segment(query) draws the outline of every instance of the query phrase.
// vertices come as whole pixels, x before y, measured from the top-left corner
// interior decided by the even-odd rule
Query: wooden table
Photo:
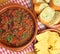
[[[0,4],[5,2],[9,0],[0,0]],[[35,54],[34,50],[33,52],[26,53],[29,54]]]

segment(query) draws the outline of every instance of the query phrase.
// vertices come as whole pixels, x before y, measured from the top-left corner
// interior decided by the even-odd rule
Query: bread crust
[[[49,1],[45,0],[43,0],[47,3],[50,3],[50,0]]]
[[[40,21],[44,24],[48,24],[52,19],[53,21],[54,13],[55,15],[54,11],[53,14],[52,18],[46,21],[42,18],[41,19],[41,14],[44,10],[44,8],[38,17],[39,21]],[[46,10],[48,7],[45,8],[45,9]]]
[[[39,21],[43,24],[45,25],[49,23],[49,21],[47,22],[40,17],[38,16]]]
[[[39,6],[43,3],[37,3],[39,4],[35,4],[34,6],[34,10],[38,15],[40,12]]]
[[[50,27],[54,27],[53,26],[58,24],[59,22],[60,24],[60,12],[56,11],[55,16],[54,14],[53,21],[52,19],[49,23],[45,24]]]
[[[60,6],[58,6],[54,5],[53,0],[51,0],[49,6],[50,4],[50,7],[56,10],[60,10]]]
[[[39,2],[36,1],[38,0],[31,0],[33,1],[33,4],[37,4],[37,3],[44,2],[43,0],[40,1],[40,0],[37,1]]]
[[[48,6],[49,6],[47,3],[43,2],[39,3],[34,5],[34,10],[37,14],[41,13],[42,10]]]

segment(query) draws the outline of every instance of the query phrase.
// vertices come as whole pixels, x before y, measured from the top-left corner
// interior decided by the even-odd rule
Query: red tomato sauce
[[[25,44],[30,40],[34,33],[34,23],[32,17],[28,12],[23,9],[19,9],[17,8],[15,9],[8,9],[1,14],[0,15],[0,41],[5,44],[9,46],[15,47],[19,46],[23,46],[21,45]]]

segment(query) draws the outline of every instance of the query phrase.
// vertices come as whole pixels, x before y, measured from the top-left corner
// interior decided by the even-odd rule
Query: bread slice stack
[[[38,17],[38,19],[40,22],[48,27],[52,27],[60,23],[60,0],[33,0],[34,6],[34,10],[36,13]]]
[[[46,7],[41,13],[38,17],[40,21],[44,24],[46,24],[50,22],[52,19],[53,21],[54,14],[55,16],[55,11],[51,8],[50,7]]]
[[[52,8],[48,7],[44,9],[38,17],[40,21],[44,24],[48,26],[53,26],[59,23],[60,21],[60,12],[58,11],[54,11]]]

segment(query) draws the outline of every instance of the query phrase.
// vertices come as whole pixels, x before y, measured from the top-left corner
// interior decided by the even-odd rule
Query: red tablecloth
[[[30,45],[22,51],[17,52],[9,51],[9,50],[4,48],[0,46],[0,54],[27,54],[25,53],[30,52],[34,50],[33,47],[33,43],[30,44],[32,45]],[[3,6],[7,4],[8,3],[12,3],[10,2],[14,3],[17,3],[21,5],[23,5],[28,8],[31,9],[32,7],[31,1],[33,0],[9,0],[5,3],[1,4],[1,6]],[[43,29],[46,27],[43,25],[37,20],[38,24],[38,30]]]

